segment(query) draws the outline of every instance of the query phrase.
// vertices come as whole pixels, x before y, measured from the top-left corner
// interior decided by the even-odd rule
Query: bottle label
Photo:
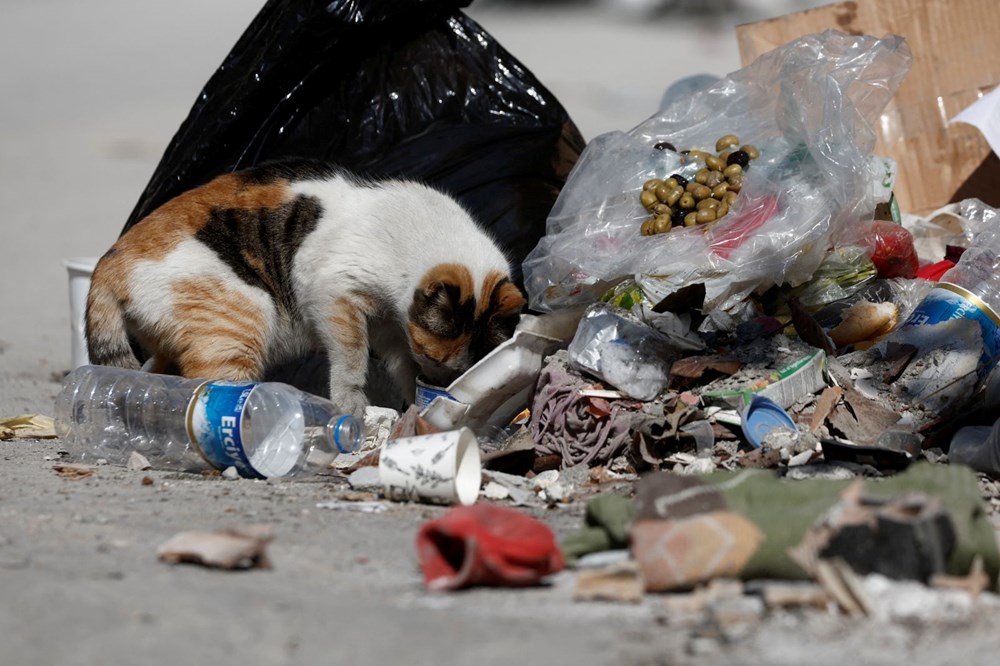
[[[979,322],[982,331],[984,346],[984,361],[990,361],[1000,356],[1000,316],[976,295],[964,288],[950,283],[939,282],[928,294],[905,322],[904,326],[915,326],[939,323],[960,318],[967,318]]]
[[[217,469],[224,470],[230,466],[235,467],[242,478],[265,478],[254,469],[243,447],[242,436],[243,411],[250,394],[257,384],[240,382],[217,381],[203,384],[198,390],[188,407],[187,422],[189,436],[204,458]]]

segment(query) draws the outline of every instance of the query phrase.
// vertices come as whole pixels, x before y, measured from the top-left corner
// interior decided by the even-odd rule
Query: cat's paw
[[[359,418],[363,418],[365,407],[369,406],[368,400],[363,390],[338,386],[340,387],[331,387],[330,394],[332,402],[339,407],[342,413],[355,415]]]

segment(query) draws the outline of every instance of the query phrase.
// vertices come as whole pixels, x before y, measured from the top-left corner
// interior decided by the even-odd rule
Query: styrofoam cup
[[[387,498],[397,501],[417,501],[441,504],[454,504],[471,505],[477,500],[481,483],[481,463],[479,447],[475,434],[467,427],[456,430],[387,441],[380,454],[379,465],[380,481]]]
[[[87,295],[90,287],[91,277],[97,262],[98,258],[77,258],[63,261],[69,276],[69,287],[71,334],[71,370],[89,363],[85,334],[85,319]]]

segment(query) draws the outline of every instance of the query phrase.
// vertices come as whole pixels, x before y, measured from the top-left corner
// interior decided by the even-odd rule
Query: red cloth
[[[939,262],[921,267],[917,272],[916,277],[931,281],[939,281],[943,274],[956,265],[955,262],[948,260],[943,260]]]
[[[427,588],[435,590],[452,590],[479,585],[513,587],[537,585],[543,577],[564,569],[564,559],[552,532],[547,525],[524,513],[506,507],[491,505],[474,505],[453,508],[442,517],[422,524],[416,539],[418,556]]]

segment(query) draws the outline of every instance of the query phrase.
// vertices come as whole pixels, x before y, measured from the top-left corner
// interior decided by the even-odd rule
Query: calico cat
[[[91,364],[140,368],[133,344],[152,357],[151,370],[201,378],[259,380],[268,368],[316,351],[325,351],[329,360],[329,397],[345,411],[360,414],[367,403],[364,387],[370,349],[381,359],[403,395],[412,402],[417,374],[436,384],[446,384],[511,335],[526,300],[510,279],[510,264],[496,244],[454,199],[425,185],[404,180],[365,181],[335,167],[307,161],[282,161],[223,175],[164,204],[126,232],[99,261],[93,273],[86,310],[86,337]]]

